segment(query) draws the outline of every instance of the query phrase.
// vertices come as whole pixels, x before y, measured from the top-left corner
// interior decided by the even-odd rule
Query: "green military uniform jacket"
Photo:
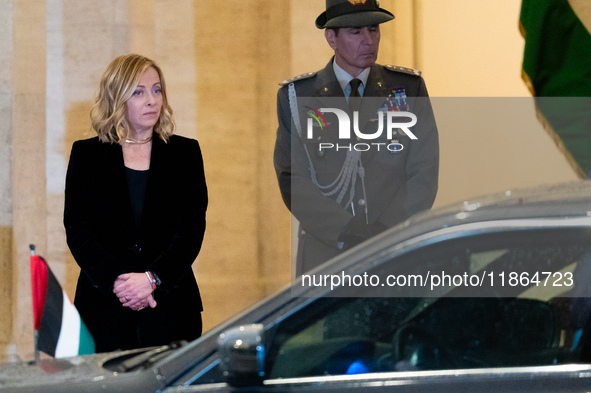
[[[367,223],[372,224],[378,222],[388,227],[392,227],[420,211],[431,208],[436,195],[438,184],[439,151],[438,134],[425,83],[419,72],[398,67],[377,65],[372,66],[362,100],[359,125],[368,134],[377,128],[377,102],[383,103],[381,99],[368,98],[393,96],[393,91],[402,89],[408,98],[409,106],[408,110],[418,117],[417,125],[411,129],[418,139],[413,141],[403,133],[399,133],[391,140],[387,139],[385,129],[379,139],[368,141],[356,139],[345,141],[339,140],[336,116],[324,115],[328,123],[328,130],[314,129],[314,138],[310,141],[306,136],[307,116],[302,107],[338,107],[345,111],[349,108],[341,86],[334,75],[332,59],[324,69],[316,73],[306,74],[285,82],[278,92],[277,110],[279,123],[274,154],[274,163],[281,193],[285,203],[300,224],[298,245],[297,274],[308,271],[341,252],[339,241],[339,236],[353,216],[353,212],[364,215],[367,206]],[[347,204],[350,188],[340,204],[336,199],[337,195],[325,196],[317,186],[333,183],[342,168],[347,154],[346,149],[326,149],[319,153],[320,142],[344,145],[360,143],[383,143],[377,152],[375,146],[360,154],[364,175],[363,183],[358,176],[353,187],[355,191],[352,203]],[[288,92],[290,82],[294,84],[297,95],[298,111],[303,134],[299,136],[294,127]],[[403,144],[403,149],[396,153],[384,147],[392,142]],[[315,172],[318,182],[312,180],[311,167]],[[303,149],[306,144],[308,152]]]

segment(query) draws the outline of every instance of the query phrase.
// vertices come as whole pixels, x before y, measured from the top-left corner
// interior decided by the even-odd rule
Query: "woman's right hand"
[[[146,307],[155,308],[157,304],[154,298],[153,299],[153,295],[150,295],[146,298],[141,300],[138,304],[132,306],[128,306],[133,310],[136,311],[140,311]]]

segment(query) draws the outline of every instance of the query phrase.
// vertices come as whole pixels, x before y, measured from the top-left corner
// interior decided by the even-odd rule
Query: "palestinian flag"
[[[77,310],[61,287],[44,259],[36,255],[32,255],[30,259],[34,328],[37,333],[37,349],[57,358],[61,358],[94,353],[95,349],[94,340],[81,319]]]
[[[568,159],[573,167],[581,178],[588,178],[591,171],[591,113],[589,109],[591,101],[591,0],[522,0],[520,20],[520,29],[525,41],[522,76],[536,101],[539,118]]]

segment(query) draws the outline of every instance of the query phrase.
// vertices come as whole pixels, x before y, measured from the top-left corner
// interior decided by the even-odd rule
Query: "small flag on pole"
[[[44,259],[35,254],[35,248],[32,244],[30,261],[32,296],[35,337],[35,356],[38,361],[38,351],[42,351],[53,357],[60,358],[95,353],[95,346],[93,338],[81,319],[77,310],[63,290]]]

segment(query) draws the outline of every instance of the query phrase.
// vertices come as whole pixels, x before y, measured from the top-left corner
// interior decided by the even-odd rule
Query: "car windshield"
[[[576,293],[588,285],[580,285],[591,264],[591,248],[588,229],[552,230],[506,232],[464,237],[430,245],[385,261],[366,273],[380,277],[417,275],[444,271],[451,276],[469,273],[495,282],[471,292],[465,284],[422,288],[424,296],[405,296],[408,288],[382,286],[335,289],[330,296],[318,299],[308,307],[293,313],[270,329],[266,369],[268,378],[282,378],[379,372],[551,365],[588,362],[587,341],[591,300],[586,291]]]

